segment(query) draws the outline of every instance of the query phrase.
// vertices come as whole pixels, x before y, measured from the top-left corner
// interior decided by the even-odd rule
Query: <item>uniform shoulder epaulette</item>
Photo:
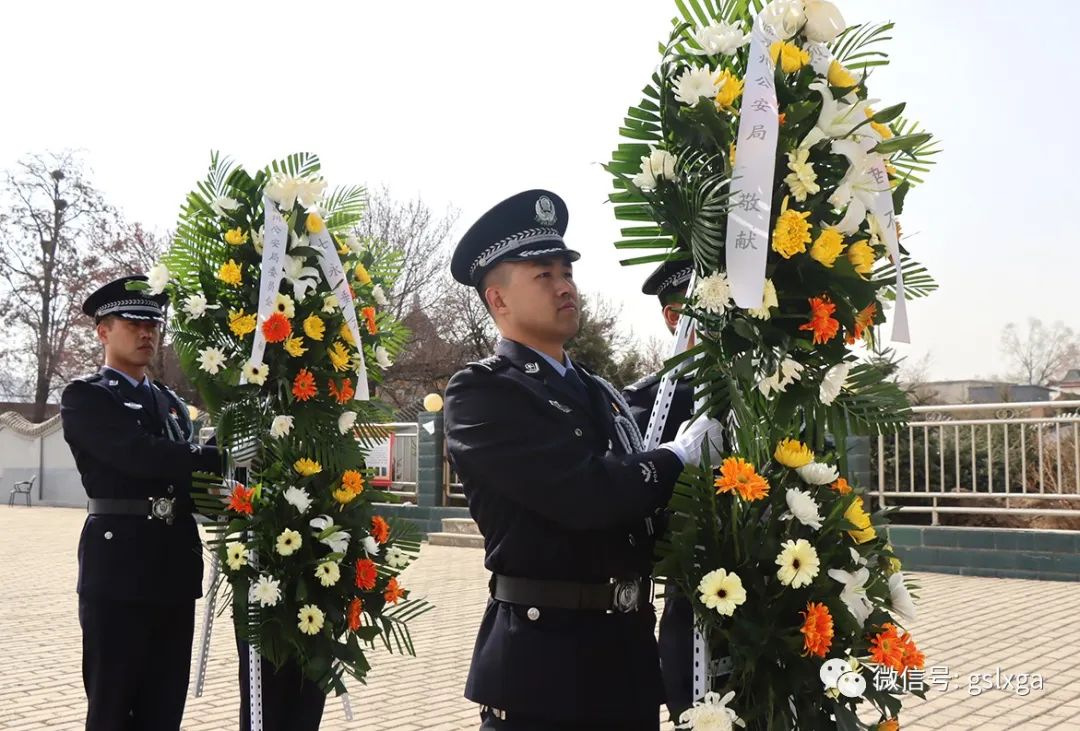
[[[654,374],[638,380],[638,381],[625,387],[625,391],[635,392],[648,389],[659,382],[660,378],[658,375]]]
[[[85,376],[73,378],[73,382],[94,383],[101,381],[103,378],[102,373],[95,373]]]
[[[494,372],[507,367],[510,363],[509,359],[501,355],[493,355],[478,361],[470,362],[468,366],[476,366],[484,369],[490,372]]]

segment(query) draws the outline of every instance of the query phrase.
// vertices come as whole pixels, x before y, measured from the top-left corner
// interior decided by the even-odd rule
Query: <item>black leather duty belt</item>
[[[164,521],[167,525],[172,525],[176,516],[188,513],[175,508],[175,498],[157,497],[151,497],[140,499],[89,499],[88,512],[94,515],[127,515],[144,516],[150,519],[158,519]]]
[[[636,611],[651,603],[651,580],[644,579],[613,580],[606,584],[584,583],[566,581],[530,579],[493,574],[490,585],[492,597],[497,601],[540,608],[618,612],[627,613]]]

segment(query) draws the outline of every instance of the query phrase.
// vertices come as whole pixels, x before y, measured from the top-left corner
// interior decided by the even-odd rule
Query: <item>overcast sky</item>
[[[613,244],[619,230],[606,199],[610,179],[599,166],[618,142],[617,128],[659,59],[656,43],[666,37],[676,8],[671,0],[499,0],[326,3],[220,2],[22,2],[5,6],[5,36],[0,55],[5,80],[0,167],[8,167],[26,152],[67,148],[81,149],[99,188],[131,218],[161,230],[172,227],[185,193],[204,172],[213,148],[254,167],[295,150],[318,152],[330,182],[387,185],[396,197],[419,196],[435,209],[460,208],[459,233],[493,203],[524,188],[547,187],[565,197],[570,209],[569,245],[584,252],[576,275],[585,292],[600,292],[624,305],[625,322],[640,335],[664,334],[655,300],[639,294],[646,267],[621,268]],[[937,294],[911,304],[913,347],[899,349],[917,359],[930,352],[932,376],[942,378],[985,376],[1005,370],[997,345],[1003,324],[1032,317],[1078,326],[1078,189],[1073,177],[1079,104],[1067,71],[1076,65],[1067,44],[1047,31],[1080,26],[1080,4],[1058,0],[1029,5],[1009,1],[839,0],[847,22],[896,20],[891,66],[876,73],[869,88],[882,107],[907,100],[909,113],[941,138],[946,150],[925,185],[911,193],[902,221],[908,245],[942,285]]]

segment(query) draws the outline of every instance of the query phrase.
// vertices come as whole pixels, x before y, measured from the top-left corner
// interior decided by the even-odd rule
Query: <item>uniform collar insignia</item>
[[[107,384],[111,387],[117,387],[119,384],[118,380],[112,379],[108,379]]]
[[[539,373],[540,367],[538,363],[534,362],[529,362],[524,365],[524,371],[528,374],[533,375]]]

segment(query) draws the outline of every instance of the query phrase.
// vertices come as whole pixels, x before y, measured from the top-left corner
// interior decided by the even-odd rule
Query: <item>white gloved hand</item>
[[[708,440],[710,460],[714,468],[722,464],[723,424],[714,418],[700,418],[693,421],[685,421],[680,427],[674,440],[660,445],[660,447],[668,449],[680,457],[684,465],[698,465],[701,460],[704,442]]]

